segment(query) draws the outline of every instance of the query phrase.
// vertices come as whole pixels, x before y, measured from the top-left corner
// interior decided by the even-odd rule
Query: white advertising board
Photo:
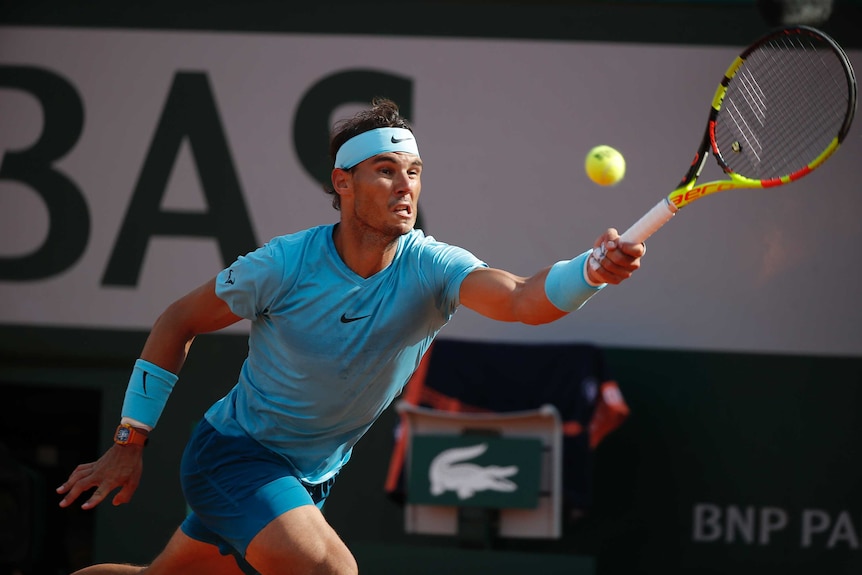
[[[465,247],[490,264],[524,275],[586,250],[607,226],[623,230],[679,182],[699,141],[714,88],[738,48],[539,41],[0,27],[0,324],[147,330],[164,306],[230,264],[209,224],[261,244],[273,236],[336,220],[338,216],[299,156],[294,132],[302,103],[313,93],[340,101],[332,92],[355,74],[385,75],[404,87],[424,163],[421,215],[424,231],[440,240]],[[683,210],[648,242],[648,253],[634,279],[603,291],[579,312],[546,327],[498,324],[462,309],[444,331],[448,338],[550,342],[589,341],[599,345],[862,356],[861,194],[862,122],[857,121],[843,147],[824,167],[803,180],[778,190],[720,194]],[[178,225],[199,230],[186,236],[155,225],[143,246],[118,248],[134,196],[144,191],[158,199],[157,212],[179,216]],[[614,145],[627,156],[627,177],[617,186],[603,189],[588,181],[582,164],[587,151],[596,144]],[[327,121],[346,116],[358,106],[346,96]],[[862,52],[853,51],[850,59],[862,70]],[[38,250],[59,245],[53,260]],[[196,229],[194,214],[211,217]],[[325,141],[309,151],[326,155]]]

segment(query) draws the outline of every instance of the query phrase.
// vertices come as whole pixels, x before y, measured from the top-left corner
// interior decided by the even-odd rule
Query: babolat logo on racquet
[[[770,32],[745,49],[728,68],[714,95],[705,132],[694,160],[678,187],[656,205],[622,235],[623,241],[642,242],[654,233],[682,207],[712,193],[741,188],[771,188],[798,180],[822,165],[838,148],[850,129],[856,107],[857,89],[855,76],[848,57],[836,41],[818,29],[806,26],[790,26]],[[697,181],[710,154],[728,178],[698,185]]]

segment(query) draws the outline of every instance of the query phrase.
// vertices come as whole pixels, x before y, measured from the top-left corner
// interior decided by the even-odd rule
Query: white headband
[[[418,147],[414,135],[410,130],[402,128],[387,128],[369,130],[353,137],[346,141],[338,150],[335,162],[335,168],[348,169],[375,155],[386,152],[407,152],[419,156]]]

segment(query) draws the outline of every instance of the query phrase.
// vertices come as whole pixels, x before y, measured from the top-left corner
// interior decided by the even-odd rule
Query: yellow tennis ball
[[[591,149],[586,157],[585,164],[585,170],[590,179],[596,183],[603,186],[608,186],[615,185],[624,178],[626,166],[625,160],[621,153],[612,147],[605,145],[600,145]]]

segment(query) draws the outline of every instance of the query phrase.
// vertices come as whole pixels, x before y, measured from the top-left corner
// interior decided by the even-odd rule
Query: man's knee
[[[354,557],[351,552],[346,551],[337,555],[333,553],[327,561],[326,570],[320,571],[321,575],[358,575],[358,566]]]
[[[138,575],[144,571],[145,566],[140,566],[124,564],[100,564],[90,566],[74,572],[72,575]]]
[[[355,559],[349,549],[339,540],[336,545],[327,545],[322,542],[313,551],[306,548],[306,553],[302,560],[306,562],[305,571],[313,575],[358,575],[358,567]]]

